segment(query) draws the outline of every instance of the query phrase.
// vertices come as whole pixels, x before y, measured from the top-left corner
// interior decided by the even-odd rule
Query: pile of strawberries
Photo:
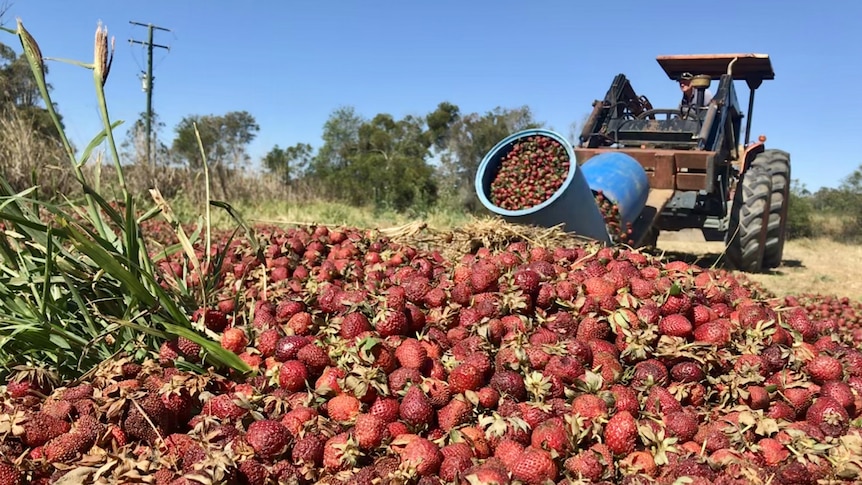
[[[0,485],[27,483],[143,483],[170,485],[208,483],[287,484],[646,484],[857,483],[862,477],[862,357],[855,332],[845,332],[839,319],[814,317],[805,307],[766,297],[731,273],[660,260],[633,250],[592,245],[548,248],[517,242],[501,248],[484,248],[449,262],[439,252],[398,244],[373,231],[314,227],[283,230],[265,227],[260,258],[245,241],[232,242],[216,300],[192,314],[200,330],[240,356],[258,372],[245,376],[230,372],[193,372],[190,367],[201,363],[201,347],[183,338],[165,342],[156,356],[141,362],[119,355],[79,381],[57,388],[27,374],[0,388]],[[163,265],[166,286],[185,263],[178,258]]]
[[[521,210],[536,206],[550,198],[562,185],[568,175],[571,161],[565,148],[560,142],[547,136],[535,135],[520,139],[511,145],[510,149],[500,161],[500,165],[490,187],[490,200],[495,206],[508,210]]]
[[[630,222],[623,223],[619,207],[614,201],[604,195],[603,191],[597,190],[594,195],[599,210],[608,229],[608,232],[611,237],[611,241],[615,244],[621,244],[634,245],[635,241],[632,238],[633,228]]]

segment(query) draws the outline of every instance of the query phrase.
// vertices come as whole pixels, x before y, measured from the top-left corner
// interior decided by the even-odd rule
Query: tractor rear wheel
[[[764,167],[751,165],[742,175],[736,187],[729,219],[728,231],[726,237],[726,257],[731,266],[739,270],[749,272],[758,272],[762,270],[764,259],[767,228],[770,212],[770,200],[772,192],[772,176]]]
[[[764,268],[775,268],[780,266],[783,257],[790,186],[790,154],[784,151],[775,149],[767,149],[756,156],[751,165],[764,167],[770,174],[772,181],[772,187],[766,243],[763,262]]]

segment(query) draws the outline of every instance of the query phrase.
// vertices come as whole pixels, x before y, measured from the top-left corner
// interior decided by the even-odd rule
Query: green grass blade
[[[153,306],[157,304],[156,300],[134,275],[117,261],[117,255],[113,255],[107,251],[100,245],[95,243],[89,239],[82,233],[70,225],[65,224],[65,228],[72,239],[76,248],[89,257],[101,268],[121,282],[130,292],[134,296],[147,306]]]

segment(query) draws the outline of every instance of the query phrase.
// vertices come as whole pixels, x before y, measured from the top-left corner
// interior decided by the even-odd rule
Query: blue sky
[[[17,16],[38,41],[44,56],[92,61],[94,30],[101,19],[118,44],[107,90],[112,117],[131,123],[146,106],[138,75],[146,66],[146,50],[129,44],[129,38],[146,39],[146,29],[129,24],[130,20],[168,27],[172,32],[156,32],[155,43],[170,45],[171,51],[155,51],[154,108],[167,125],[163,138],[170,144],[173,128],[184,115],[248,110],[262,127],[249,152],[257,160],[276,144],[284,147],[303,141],[318,147],[323,123],[335,108],[350,104],[368,118],[385,111],[396,116],[427,113],[443,100],[457,104],[465,112],[484,112],[497,107],[530,106],[536,118],[564,135],[589,112],[593,99],[602,98],[616,73],[625,72],[639,94],[647,95],[656,107],[676,106],[680,92],[655,62],[656,55],[737,52],[770,53],[777,78],[758,89],[752,131],[768,137],[767,145],[792,152],[793,174],[811,189],[834,185],[862,164],[862,152],[851,147],[862,133],[862,100],[858,83],[862,67],[862,2],[848,0],[829,2],[724,1],[720,2],[619,0],[607,3],[571,1],[519,2],[505,0],[363,1],[252,2],[151,0],[135,2],[110,0],[13,0],[6,24],[12,27]],[[101,129],[90,73],[80,68],[52,62],[49,80],[73,141],[81,148]],[[747,104],[747,88],[740,91],[741,101]],[[10,35],[4,42],[17,46]]]

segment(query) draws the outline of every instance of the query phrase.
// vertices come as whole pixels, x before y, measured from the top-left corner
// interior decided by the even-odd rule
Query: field
[[[195,178],[197,202],[164,199],[159,191],[132,190],[113,139],[108,136],[114,179],[91,182],[87,154],[78,155],[66,142],[69,180],[91,189],[75,204],[46,203],[35,188],[22,190],[0,181],[0,485],[40,484],[437,485],[675,485],[816,485],[862,481],[862,322],[860,249],[823,240],[791,241],[783,265],[771,274],[749,275],[720,269],[722,246],[699,243],[683,234],[663,234],[657,252],[603,246],[553,229],[524,228],[443,209],[423,217],[315,201],[213,201],[207,162]],[[93,69],[106,133],[112,133],[103,90],[109,67],[107,34],[99,27]],[[19,36],[56,128],[63,132],[47,91],[38,47],[19,23]],[[552,189],[502,192],[515,205]],[[610,229],[616,209],[609,201],[604,215]]]

